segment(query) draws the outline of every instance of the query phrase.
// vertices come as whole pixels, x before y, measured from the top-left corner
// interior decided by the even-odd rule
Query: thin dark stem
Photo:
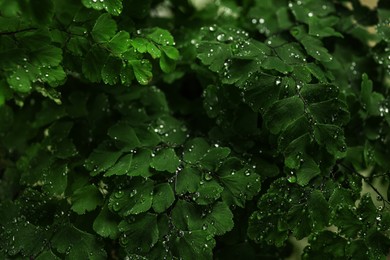
[[[384,207],[386,202],[388,204],[390,205],[390,201],[386,200],[384,197],[374,185],[370,182],[370,178],[364,176],[354,169],[342,163],[339,164],[344,167],[346,169],[350,171],[361,178],[366,183],[370,186],[383,202]]]
[[[22,29],[15,31],[5,32],[1,32],[0,35],[13,35],[15,34],[24,32],[29,31],[37,30],[37,28],[24,28],[26,29]]]

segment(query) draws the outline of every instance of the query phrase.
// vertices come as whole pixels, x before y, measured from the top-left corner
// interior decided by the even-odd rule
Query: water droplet
[[[217,40],[220,41],[224,41],[225,37],[225,34],[220,34],[217,36]]]

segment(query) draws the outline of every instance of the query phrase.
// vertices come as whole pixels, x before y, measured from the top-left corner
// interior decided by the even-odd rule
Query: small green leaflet
[[[158,171],[167,171],[171,173],[174,173],[177,169],[177,168],[180,164],[180,160],[177,156],[175,152],[172,148],[164,148],[152,155],[151,167],[157,170]]]
[[[86,211],[90,211],[95,209],[98,206],[102,204],[102,196],[100,192],[96,186],[94,185],[89,185],[87,186],[86,186],[76,190],[71,197],[72,205],[71,209],[80,215],[85,213]]]
[[[157,214],[147,213],[135,217],[133,221],[129,221],[123,220],[119,225],[119,231],[125,234],[120,240],[122,244],[132,252],[136,250],[143,252],[148,252],[157,242],[159,238],[159,231],[157,225]]]
[[[106,204],[101,210],[99,214],[96,218],[93,223],[93,227],[94,231],[103,237],[107,237],[112,239],[116,239],[118,237],[119,233],[118,224],[117,219],[114,214],[111,213],[108,208]]]
[[[97,43],[101,43],[108,42],[115,34],[117,30],[117,26],[115,21],[113,20],[109,14],[102,14],[96,21],[96,22],[91,32],[91,34],[93,38]]]

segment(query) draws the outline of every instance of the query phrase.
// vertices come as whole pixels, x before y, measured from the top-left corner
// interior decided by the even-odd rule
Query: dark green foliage
[[[386,259],[390,249],[390,160],[390,98],[390,7],[387,0],[380,0],[373,10],[356,0],[314,0],[290,1],[284,0],[212,1],[204,8],[197,6],[197,1],[47,0],[2,0],[0,7],[0,259],[281,259],[291,255],[291,238],[309,240],[302,254],[302,259]]]

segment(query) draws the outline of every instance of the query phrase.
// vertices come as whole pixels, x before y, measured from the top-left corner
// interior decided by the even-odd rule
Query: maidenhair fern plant
[[[357,0],[216,0],[201,8],[194,2],[179,0],[0,0],[0,259],[11,259],[283,259],[292,253],[291,239],[309,239],[302,255],[302,259],[386,259],[390,248],[390,143],[390,96],[390,0],[379,0],[375,8],[369,8]]]

